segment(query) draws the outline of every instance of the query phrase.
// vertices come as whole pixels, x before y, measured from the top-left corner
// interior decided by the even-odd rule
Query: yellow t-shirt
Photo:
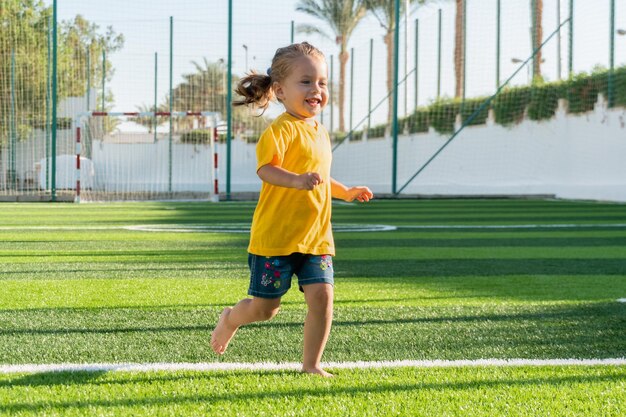
[[[269,163],[296,174],[316,171],[324,181],[312,190],[302,190],[276,186],[263,182],[258,203],[253,217],[250,242],[247,252],[263,256],[285,256],[295,252],[317,255],[334,255],[335,250],[331,224],[331,167],[332,151],[328,131],[318,122],[316,127],[285,112],[273,121],[271,125],[263,132],[256,147],[257,159],[257,170]]]

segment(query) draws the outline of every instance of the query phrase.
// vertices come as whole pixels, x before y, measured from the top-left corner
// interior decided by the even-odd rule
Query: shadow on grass
[[[150,327],[146,326],[138,327],[100,328],[84,328],[44,329],[22,329],[0,330],[0,336],[31,335],[58,335],[81,334],[115,334],[138,333],[174,332],[205,331],[213,330],[213,326],[208,325],[200,326],[162,326]]]
[[[7,380],[0,380],[0,388],[5,387],[12,388],[10,387],[26,386],[31,387],[61,385],[91,385],[98,384],[97,379],[108,373],[105,371],[92,371],[88,372],[44,372],[21,375],[17,377]]]
[[[566,259],[560,258],[540,259],[531,258],[527,259],[435,259],[431,260],[397,259],[363,260],[337,259],[335,263],[337,277],[453,277],[476,276],[545,275],[626,275],[626,259]]]
[[[165,372],[158,374],[154,372],[136,373],[123,371],[119,372],[101,371],[75,371],[43,372],[19,375],[5,380],[0,380],[0,387],[10,387],[32,386],[30,387],[61,385],[73,386],[82,385],[96,386],[103,385],[107,386],[114,385],[172,382],[179,381],[191,378],[196,379],[213,379],[218,375],[243,376],[258,373],[265,376],[292,376],[297,375],[297,371],[279,370],[264,370],[260,371],[238,370],[231,371],[193,371]],[[106,380],[99,377],[107,375]],[[132,379],[126,376],[132,374]]]
[[[377,325],[436,323],[482,322],[508,322],[531,321],[540,322],[553,319],[562,320],[586,321],[592,318],[596,319],[626,320],[626,306],[616,303],[595,303],[586,305],[580,305],[573,307],[555,307],[545,308],[536,312],[525,312],[514,314],[495,314],[491,313],[470,315],[446,316],[441,315],[426,317],[406,317],[402,318],[392,317],[384,319],[342,320],[340,311],[333,322],[333,327],[343,327]],[[270,322],[255,323],[250,326],[261,327],[302,327],[302,322]]]
[[[165,262],[172,258],[200,262],[193,259],[205,260],[210,256],[215,255],[216,247],[208,247],[204,249],[159,250],[154,249],[148,250],[110,250],[92,251],[81,253],[73,253],[61,254],[54,252],[47,252],[34,254],[32,253],[8,253],[0,254],[0,258],[33,258],[37,259],[48,258],[54,259],[60,256],[65,256],[78,259],[85,258],[104,258],[112,260],[119,258],[130,257],[137,257],[138,259],[153,258],[161,259]],[[235,260],[239,260],[244,255],[234,254],[229,252],[220,246],[219,251],[228,253],[229,257]],[[237,245],[238,247],[245,247],[242,245]],[[223,253],[221,261],[224,261]]]
[[[372,394],[388,394],[415,391],[436,391],[449,390],[458,391],[481,390],[504,387],[536,387],[540,389],[546,385],[557,386],[570,384],[621,383],[626,376],[623,372],[616,375],[586,375],[545,377],[541,378],[476,380],[469,382],[413,383],[401,383],[397,384],[374,381],[367,385],[340,387],[277,389],[271,390],[266,388],[256,391],[189,395],[161,396],[138,398],[104,399],[94,399],[70,401],[21,402],[5,405],[2,409],[11,414],[26,412],[41,412],[45,411],[62,412],[69,409],[91,409],[98,407],[110,408],[119,407],[153,407],[202,403],[209,404],[220,402],[279,400],[291,397],[298,398],[306,397],[322,399],[328,397],[345,396],[349,398],[354,396]],[[87,388],[95,377],[78,373],[62,373],[60,374],[48,374],[37,377],[32,380],[36,385],[81,385]],[[214,380],[214,384],[219,384],[223,374],[203,375],[194,374],[180,379],[189,378]],[[24,386],[29,377],[17,378],[15,385],[10,382],[5,386]],[[160,382],[159,377],[140,381],[153,384]],[[134,383],[135,379],[129,379],[127,383]],[[303,374],[302,378],[310,378]],[[48,383],[41,383],[47,379]]]
[[[28,275],[28,279],[34,280],[38,279],[38,275],[42,275],[42,279],[50,279],[50,273],[64,274],[63,280],[67,279],[66,275],[86,273],[93,275],[100,273],[102,277],[106,277],[110,276],[117,277],[121,275],[129,279],[133,278],[137,273],[146,273],[155,272],[159,273],[170,272],[178,272],[182,271],[189,272],[201,272],[217,270],[223,271],[231,273],[235,266],[233,261],[222,262],[197,266],[179,265],[169,266],[165,264],[161,267],[146,266],[140,265],[146,262],[137,262],[134,267],[128,267],[124,268],[118,267],[97,268],[90,265],[82,268],[78,267],[63,269],[48,270],[34,269],[24,269],[9,271],[0,271],[0,280],[6,278],[2,275],[9,277],[13,275]],[[242,261],[242,266],[236,265],[240,270],[243,265]],[[203,261],[192,261],[195,263],[199,263]]]
[[[146,311],[175,310],[213,310],[205,312],[208,314],[219,314],[224,307],[231,307],[237,303],[240,299],[231,299],[231,300],[218,303],[188,303],[153,305],[123,305],[88,307],[46,307],[7,309],[0,309],[0,316],[3,314],[37,314],[41,313],[46,314],[57,313],[82,314],[86,313],[91,314],[103,311],[118,311],[127,310],[131,312],[145,313]],[[405,301],[435,300],[485,298],[491,298],[496,296],[490,295],[482,295],[478,294],[473,296],[463,296],[459,295],[449,296],[400,297],[375,298],[359,299],[334,299],[334,306],[349,305],[369,305],[372,303],[393,303],[400,306]],[[281,301],[281,307],[292,306],[300,307],[306,310],[306,303],[302,295],[301,299],[293,301],[289,300],[285,300]],[[246,298],[245,292],[242,292],[240,298]]]
[[[374,237],[366,239],[345,239],[338,236],[337,241],[338,248],[365,248],[373,250],[378,247],[384,248],[389,247],[423,247],[430,248],[439,247],[462,248],[515,247],[586,247],[609,246],[621,246],[626,247],[626,237],[557,237],[545,237],[541,236],[535,237],[495,238],[491,237],[462,239],[456,238],[443,239],[437,238],[417,238],[413,235],[405,236],[399,235],[391,236],[387,239],[378,239]]]
[[[333,327],[349,327],[354,326],[412,324],[435,323],[482,322],[502,322],[533,321],[539,322],[552,319],[580,321],[585,322],[591,318],[597,319],[617,320],[626,318],[626,309],[624,305],[617,303],[595,303],[564,307],[545,307],[535,312],[524,312],[512,314],[497,314],[491,313],[467,315],[448,315],[404,317],[392,317],[385,319],[341,320],[341,311],[337,311],[337,316],[333,322]],[[215,323],[215,319],[206,325],[153,326],[97,328],[82,327],[78,328],[51,328],[47,329],[27,328],[8,329],[0,330],[0,336],[33,335],[105,334],[153,333],[211,331]],[[287,328],[292,327],[299,328],[303,326],[303,321],[284,321],[280,320],[253,323],[245,327]],[[415,312],[424,314],[424,310]]]

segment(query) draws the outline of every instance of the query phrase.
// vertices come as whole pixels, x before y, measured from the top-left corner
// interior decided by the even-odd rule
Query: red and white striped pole
[[[76,123],[76,188],[75,203],[80,203],[80,182],[81,174],[80,170],[81,142],[81,131],[80,126],[78,120]]]
[[[216,125],[213,129],[213,136],[214,146],[213,159],[214,157],[213,166],[214,188],[214,193],[216,201],[220,200],[219,199],[219,193],[218,176],[219,172],[217,147],[218,145],[218,137],[219,139],[217,127]]]

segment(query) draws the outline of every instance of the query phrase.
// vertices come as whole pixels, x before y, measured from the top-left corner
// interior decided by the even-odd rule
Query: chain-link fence
[[[305,40],[317,45],[328,57],[331,99],[320,118],[335,140],[335,174],[347,183],[366,182],[380,192],[436,193],[448,184],[464,185],[448,191],[472,194],[472,185],[498,183],[510,162],[497,156],[508,152],[519,168],[505,181],[522,185],[546,179],[538,173],[551,162],[537,157],[543,149],[531,141],[517,143],[508,149],[499,149],[498,138],[519,136],[514,127],[525,120],[552,121],[559,114],[587,114],[605,100],[607,109],[626,107],[626,4],[615,0],[318,1],[290,0],[266,2],[247,0],[215,2],[187,0],[175,4],[166,0],[111,1],[57,0],[55,16],[53,1],[3,0],[0,11],[0,198],[71,199],[75,192],[71,184],[62,186],[56,179],[73,175],[74,163],[76,115],[87,111],[124,112],[219,112],[220,191],[257,191],[260,183],[255,174],[254,141],[282,107],[275,105],[261,116],[244,108],[234,108],[228,121],[229,91],[247,71],[267,71],[276,48]],[[127,140],[129,152],[137,154],[136,141],[169,141],[179,145],[188,128],[164,118],[140,117],[103,125],[102,136],[115,133]],[[91,160],[97,184],[106,184],[109,173],[97,160]],[[468,143],[464,135],[480,125],[491,129],[476,136],[492,138]],[[550,126],[545,136],[569,134]],[[399,21],[397,56],[394,44],[396,15]],[[393,111],[395,83],[397,87],[397,113]],[[115,173],[116,180],[133,174]],[[349,12],[338,13],[341,7],[349,7]],[[188,163],[176,160],[183,170]]]

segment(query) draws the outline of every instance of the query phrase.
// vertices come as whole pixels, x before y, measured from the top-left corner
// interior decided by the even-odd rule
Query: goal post
[[[218,113],[205,111],[197,112],[104,112],[92,111],[78,114],[74,120],[76,150],[75,163],[75,182],[72,186],[75,191],[75,202],[88,201],[200,200],[219,201],[217,135]]]

